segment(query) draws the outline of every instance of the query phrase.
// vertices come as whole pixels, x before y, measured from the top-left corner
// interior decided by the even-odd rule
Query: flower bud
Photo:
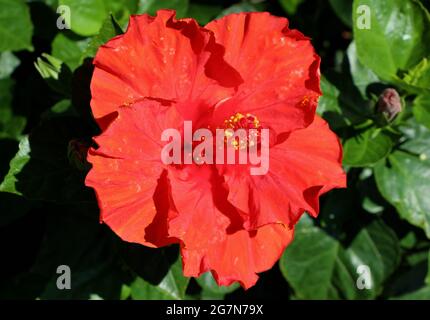
[[[400,97],[397,91],[392,88],[388,88],[383,91],[379,98],[377,106],[377,112],[383,114],[388,121],[392,121],[398,113],[402,111],[402,105]]]

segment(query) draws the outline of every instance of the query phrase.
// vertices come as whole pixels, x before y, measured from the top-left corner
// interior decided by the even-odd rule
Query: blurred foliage
[[[3,262],[0,267],[0,298],[35,299],[232,299],[255,298],[295,299],[430,299],[430,28],[429,1],[425,0],[256,0],[252,1],[160,0],[0,0],[0,245]],[[262,275],[257,285],[246,292],[236,284],[229,287],[218,287],[209,273],[193,280],[183,277],[177,246],[157,250],[122,242],[104,225],[98,223],[98,211],[93,191],[84,187],[83,183],[88,167],[79,151],[91,144],[91,137],[99,132],[91,117],[89,85],[92,71],[91,60],[100,45],[125,30],[130,14],[147,13],[153,14],[160,8],[176,9],[178,17],[194,17],[201,25],[230,13],[246,11],[268,11],[275,15],[288,17],[291,26],[310,36],[322,61],[322,89],[324,96],[320,99],[318,111],[341,138],[344,148],[344,166],[348,173],[348,190],[334,190],[321,200],[321,215],[315,220],[305,216],[298,225],[294,242],[287,248],[278,264]],[[396,88],[401,97],[402,110],[392,122],[377,113],[378,98],[385,88]],[[69,265],[72,270],[72,291],[56,289],[57,265]],[[72,11],[71,30],[56,28],[59,5],[68,5]],[[370,266],[373,288],[359,290],[357,267]],[[358,28],[362,4],[370,7],[371,29]]]

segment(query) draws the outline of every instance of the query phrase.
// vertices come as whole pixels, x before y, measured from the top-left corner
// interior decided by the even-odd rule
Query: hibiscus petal
[[[222,59],[222,53],[219,47],[215,45],[213,35],[202,28],[192,19],[175,20],[175,11],[159,10],[155,18],[145,15],[132,16],[126,33],[116,37],[100,48],[94,60],[95,68],[91,84],[92,100],[91,104],[94,116],[98,119],[116,110],[119,106],[129,104],[141,98],[150,97],[179,102],[185,102],[199,106],[198,100],[208,106],[230,95],[232,91],[231,87],[236,86],[241,80],[236,71],[229,67]]]
[[[242,13],[232,14],[208,24],[205,28],[214,32],[217,43],[225,47],[225,60],[239,72],[244,82],[238,89],[238,93],[231,99],[218,106],[214,117],[215,124],[219,123],[238,112],[255,114],[260,121],[273,128],[277,133],[286,132],[305,127],[312,122],[317,104],[317,99],[321,93],[319,85],[320,74],[319,69],[320,58],[316,54],[308,38],[304,37],[300,32],[288,29],[288,22],[286,18],[275,17],[267,13]]]
[[[184,275],[196,277],[205,272],[211,270],[219,285],[229,285],[238,280],[244,288],[248,288],[255,284],[258,278],[257,273],[270,269],[279,258],[285,248],[291,240],[293,232],[290,228],[283,225],[267,225],[255,231],[248,232],[242,228],[243,220],[236,210],[226,201],[227,193],[222,191],[222,180],[210,166],[191,166],[178,171],[170,170],[169,177],[174,205],[177,210],[177,216],[169,221],[169,235],[180,240],[183,259]]]
[[[262,227],[255,231],[250,232],[243,230],[227,235],[224,241],[218,243],[214,243],[206,248],[198,250],[189,248],[184,245],[181,249],[185,275],[197,277],[201,274],[210,270],[218,284],[227,286],[238,280],[245,289],[254,285],[258,278],[257,273],[265,271],[273,267],[274,263],[278,260],[286,247],[291,241],[293,237],[293,230],[283,225],[277,224],[270,224]]]
[[[178,238],[184,243],[187,248],[196,249],[204,249],[212,243],[220,242],[226,237],[227,231],[230,225],[236,221],[233,217],[235,216],[235,212],[226,212],[235,208],[226,208],[219,204],[226,195],[221,194],[219,190],[216,190],[213,174],[217,172],[208,166],[189,166],[179,170],[169,169],[169,177],[172,193],[172,197],[175,207],[178,212],[177,216],[169,222],[169,235]]]
[[[177,129],[183,126],[183,120],[176,108],[172,105],[164,105],[158,101],[143,99],[129,106],[123,106],[118,109],[118,115],[103,134],[94,138],[99,146],[96,153],[108,155],[110,157],[134,160],[146,160],[161,163],[161,151],[164,145],[161,139],[162,134],[165,129]]]
[[[86,185],[94,188],[98,201],[101,215],[100,219],[125,241],[140,243],[149,246],[155,246],[147,241],[145,230],[153,221],[157,213],[153,198],[157,184],[157,180],[161,176],[162,168],[153,166],[145,161],[137,161],[107,158],[92,152],[88,155],[88,160],[93,166],[86,179]]]
[[[162,175],[164,168],[160,156],[162,147],[161,142],[161,133],[164,128],[172,128],[180,123],[175,107],[163,106],[159,102],[145,100],[128,107],[123,107],[118,110],[118,115],[103,134],[95,139],[101,145],[98,150],[91,149],[88,156],[88,161],[93,165],[86,179],[86,185],[95,189],[101,213],[101,220],[107,224],[125,241],[140,243],[149,246],[161,246],[172,242],[167,233],[167,218],[169,214],[169,208],[162,207],[162,202],[169,202],[169,196],[166,183],[167,177]]]
[[[244,173],[245,168],[230,167],[224,166],[219,169],[224,176],[229,189],[229,201],[237,208],[249,214],[249,220],[245,227],[251,230],[270,223],[283,223],[287,225],[294,225],[305,210],[317,217],[319,209],[319,196],[324,193],[334,188],[346,187],[346,176],[341,166],[342,153],[341,146],[336,136],[329,128],[325,121],[316,115],[314,122],[307,128],[292,132],[285,141],[270,149],[269,171],[266,175],[252,176],[249,172]]]

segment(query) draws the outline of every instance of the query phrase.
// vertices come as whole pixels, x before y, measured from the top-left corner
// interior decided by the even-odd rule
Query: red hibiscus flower
[[[116,37],[100,48],[94,61],[95,69],[91,85],[93,114],[104,132],[95,139],[99,147],[89,151],[88,159],[92,166],[85,183],[95,189],[101,212],[101,220],[124,240],[154,247],[180,243],[184,275],[197,277],[204,272],[211,271],[219,285],[228,285],[238,280],[245,289],[254,285],[258,278],[257,274],[271,268],[293,237],[294,225],[305,211],[316,217],[319,210],[319,196],[333,188],[345,186],[345,175],[341,167],[342,152],[338,139],[325,122],[315,114],[320,91],[319,59],[309,40],[299,32],[288,28],[288,19],[275,17],[267,13],[245,13],[229,15],[202,28],[192,19],[176,20],[174,11],[160,10],[155,18],[147,15],[133,16],[126,33]],[[248,164],[198,164],[166,165],[160,156],[166,143],[161,140],[162,131],[169,128],[181,130],[185,121],[192,121],[194,128],[266,128],[270,130],[270,167],[265,175],[250,175]]]

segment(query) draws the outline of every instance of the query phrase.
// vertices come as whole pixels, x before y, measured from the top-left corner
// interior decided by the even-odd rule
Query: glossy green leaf
[[[83,57],[94,57],[96,54],[99,47],[107,42],[114,37],[118,35],[123,33],[123,31],[116,21],[113,16],[109,16],[104,22],[98,34],[91,39],[84,53],[83,52]]]
[[[137,14],[138,8],[139,0],[104,0],[108,13],[111,13],[119,23],[122,26],[127,25],[128,21],[131,14]]]
[[[33,49],[31,41],[33,30],[33,26],[30,17],[29,9],[24,0],[0,0],[0,52],[5,51],[18,51],[24,49],[31,50]]]
[[[323,116],[327,112],[331,112],[340,114],[342,112],[337,100],[340,93],[339,90],[324,77],[321,77],[321,89],[323,94],[319,101],[317,111],[319,115]]]
[[[414,68],[410,69],[402,79],[406,84],[406,85],[411,87],[416,88],[421,92],[430,93],[430,61],[425,57],[422,61],[417,64]]]
[[[182,263],[180,258],[172,265],[171,265],[169,270],[158,284],[152,284],[139,276],[131,285],[131,298],[139,300],[154,300],[165,299],[180,300],[185,299],[185,292],[188,285],[189,279],[183,276],[182,269]],[[167,261],[163,262],[167,264]]]
[[[417,121],[418,122],[423,125],[430,129],[430,95],[422,95],[417,97],[414,101],[413,106],[413,113]]]
[[[20,63],[20,60],[14,55],[10,52],[7,51],[0,53],[0,80],[9,77]]]
[[[58,59],[54,57],[47,54],[42,54],[37,60],[34,64],[37,70],[42,77],[48,84],[52,89],[68,97],[71,96],[71,87],[72,73],[68,66]]]
[[[395,300],[430,300],[430,286],[426,286],[416,291],[412,292],[393,298]]]
[[[352,42],[348,48],[347,53],[350,70],[353,82],[360,92],[363,97],[366,97],[367,93],[367,89],[369,85],[380,82],[379,78],[376,76],[372,70],[362,65],[357,56],[357,54],[355,42]]]
[[[62,32],[57,34],[52,43],[52,51],[51,55],[57,58],[62,61],[73,71],[78,67],[81,62],[82,57],[83,53],[88,45],[89,40],[85,38],[81,38]]]
[[[76,117],[65,116],[52,118],[45,121],[33,131],[30,137],[25,137],[21,140],[17,154],[11,161],[9,171],[0,187],[0,192],[7,192],[23,196],[32,200],[40,200],[64,203],[88,202],[93,200],[91,189],[84,187],[85,172],[79,170],[68,157],[70,141],[84,137],[88,134],[85,124]]]
[[[382,291],[384,283],[393,272],[399,262],[400,252],[398,240],[393,231],[382,222],[377,220],[362,228],[354,237],[350,243],[346,246],[328,234],[322,229],[314,225],[312,220],[308,216],[304,216],[297,226],[294,241],[285,251],[280,261],[280,267],[283,274],[293,288],[297,298],[302,299],[367,299],[376,297]],[[367,266],[370,273],[371,285],[370,289],[358,289],[357,282],[360,275],[358,271],[360,266]]]
[[[337,262],[340,249],[340,243],[326,234],[320,229],[314,226],[312,221],[305,215],[296,227],[295,237],[293,242],[285,251],[279,263],[283,274],[291,286],[294,288],[296,296],[301,299],[320,299],[335,298],[337,295],[336,289],[332,283],[332,278]]]
[[[420,290],[425,286],[424,279],[427,273],[427,250],[421,251],[415,253],[416,250],[403,250],[403,255],[407,261],[407,265],[402,262],[402,267],[397,270],[396,274],[392,277],[387,285],[385,292],[385,297],[389,298],[394,297],[394,299]]]
[[[353,21],[354,33],[358,56],[362,64],[372,70],[383,80],[388,81],[397,82],[401,73],[407,71],[411,68],[415,67],[422,59],[430,54],[430,21],[428,11],[416,0],[394,0],[390,1],[368,0],[354,0],[353,13]],[[370,13],[370,20],[367,19],[370,29],[364,28],[366,13]],[[362,12],[358,9],[364,9]]]
[[[127,285],[123,284],[121,290],[120,300],[127,300],[131,295],[131,288]]]
[[[340,73],[334,72],[327,75],[330,77],[321,77],[321,89],[323,94],[318,103],[317,113],[329,122],[330,126],[334,131],[351,125],[360,124],[366,121],[370,115],[368,102],[364,100],[360,93],[354,85],[348,75],[344,72]]]
[[[28,136],[24,136],[21,140],[19,146],[19,151],[11,161],[10,165],[10,169],[3,181],[0,185],[0,192],[7,192],[19,195],[23,194],[15,188],[17,181],[16,175],[23,169],[30,159],[30,147],[29,143]]]
[[[189,7],[188,8],[187,17],[190,17],[196,19],[199,23],[199,24],[204,26],[218,16],[219,14],[222,10],[222,5],[214,4],[208,3],[210,4],[202,3],[190,3]]]
[[[351,0],[329,0],[329,2],[335,12],[345,25],[352,27],[352,5],[353,1]]]
[[[394,143],[390,136],[380,129],[371,128],[361,132],[355,136],[348,139],[344,142],[344,154],[343,163],[349,166],[358,167],[371,166],[385,157],[390,153]]]
[[[396,208],[402,218],[406,219],[410,223],[423,229],[430,239],[430,186],[429,182],[430,176],[430,131],[421,126],[413,134],[413,139],[409,140],[404,143],[384,161],[378,164],[375,168],[375,176],[378,187],[384,198]]]
[[[83,0],[59,0],[59,5],[64,5],[69,7],[71,16],[70,19],[71,26],[71,30],[77,34],[83,36],[89,36],[97,34],[101,27],[105,18],[107,17],[108,13],[104,0],[95,0],[91,1]]]
[[[41,300],[62,299],[119,299],[123,283],[126,279],[126,274],[121,270],[121,266],[115,259],[116,252],[112,250],[113,240],[109,231],[102,225],[98,223],[98,212],[94,206],[71,206],[63,207],[61,212],[47,218],[43,249],[39,252],[34,266],[30,273],[36,275],[45,277],[46,283],[38,296]],[[59,290],[57,286],[57,280],[60,275],[57,271],[59,265],[65,265],[70,268],[71,278],[69,290]]]
[[[350,123],[347,118],[343,116],[343,112],[340,106],[339,101],[340,91],[323,76],[321,79],[321,89],[323,93],[322,97],[320,97],[317,110],[317,113],[329,122],[331,128],[335,130],[335,129],[347,126]]]
[[[198,283],[202,288],[205,296],[213,298],[216,297],[221,298],[225,296],[223,295],[230,293],[234,291],[240,287],[238,283],[235,283],[229,286],[218,286],[218,285],[210,272],[206,272],[196,279]]]

